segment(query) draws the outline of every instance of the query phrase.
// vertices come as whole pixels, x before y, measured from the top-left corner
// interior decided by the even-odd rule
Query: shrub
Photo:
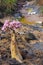
[[[1,10],[2,10],[6,13],[11,13],[12,12],[12,8],[13,10],[15,5],[17,1],[18,0],[0,0],[0,6]]]

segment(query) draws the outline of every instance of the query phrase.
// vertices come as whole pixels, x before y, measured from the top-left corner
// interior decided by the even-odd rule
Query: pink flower
[[[4,29],[4,32],[9,25],[9,20],[5,20],[5,22],[2,28],[3,31]]]
[[[9,26],[9,20],[5,20],[4,26]]]
[[[19,28],[21,25],[22,24],[18,21],[14,20],[11,22],[8,21],[10,20],[5,20],[5,22],[2,28],[3,31],[4,29],[4,31],[8,28],[10,28],[14,30],[17,28]]]
[[[22,24],[18,21],[16,21],[15,24],[15,28],[19,28],[21,25]]]

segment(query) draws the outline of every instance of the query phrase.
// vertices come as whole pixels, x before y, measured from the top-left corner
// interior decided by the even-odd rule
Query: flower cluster
[[[14,30],[17,28],[19,28],[21,25],[22,24],[18,21],[14,20],[11,22],[8,21],[10,20],[5,20],[5,22],[2,28],[3,31],[6,31],[7,28],[10,28]]]

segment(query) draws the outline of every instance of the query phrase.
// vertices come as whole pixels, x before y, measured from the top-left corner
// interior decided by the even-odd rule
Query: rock
[[[1,23],[0,21],[0,27],[4,26],[3,25],[2,21]]]
[[[9,65],[9,63],[5,61],[1,64],[4,65]]]
[[[18,13],[13,14],[14,17],[18,19],[21,19],[22,17],[22,15],[19,11]]]
[[[32,59],[34,55],[33,54],[31,48],[29,51],[24,49],[24,50],[21,51],[21,56],[22,54],[23,59]]]
[[[37,40],[37,39],[33,33],[27,33],[27,35],[25,39],[28,41],[29,40]]]
[[[0,57],[0,65],[2,65],[2,59]]]
[[[4,17],[3,13],[0,12],[0,19]]]
[[[22,65],[22,63],[20,63],[15,59],[9,59],[8,62],[10,65]]]
[[[34,25],[29,25],[29,27],[35,31],[35,30],[39,31],[43,31],[43,27],[42,29],[40,26],[35,25],[33,26]]]
[[[8,57],[8,55],[6,51],[5,51],[1,53],[1,56],[3,60],[6,60]]]
[[[43,23],[42,21],[42,25],[43,27]]]
[[[1,40],[7,38],[5,37],[1,37],[0,36]]]
[[[43,57],[43,42],[39,42],[39,43],[34,44],[32,48],[33,54],[38,57]]]

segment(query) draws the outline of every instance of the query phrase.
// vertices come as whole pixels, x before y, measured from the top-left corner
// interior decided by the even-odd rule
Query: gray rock
[[[39,43],[34,44],[32,48],[33,54],[37,56],[38,57],[43,57],[43,42],[39,42]]]
[[[34,34],[29,32],[30,33],[27,33],[26,38],[27,42],[29,40],[37,40],[37,39]]]

